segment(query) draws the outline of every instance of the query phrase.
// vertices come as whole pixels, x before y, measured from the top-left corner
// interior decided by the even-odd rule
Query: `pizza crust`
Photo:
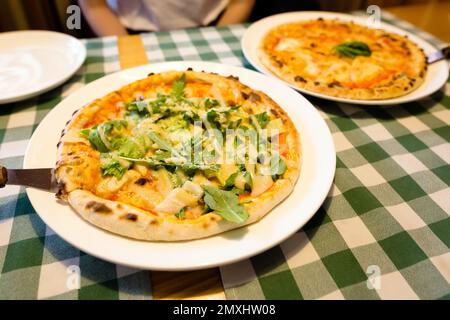
[[[204,238],[248,225],[260,220],[293,191],[293,185],[289,179],[277,180],[269,193],[255,199],[252,203],[245,205],[250,217],[245,223],[239,224],[228,222],[213,212],[203,215],[196,219],[189,219],[181,220],[169,215],[159,214],[153,214],[130,205],[101,198],[88,191],[82,190],[74,190],[68,194],[68,202],[72,207],[83,219],[100,228],[119,235],[139,240],[154,241],[178,241]]]

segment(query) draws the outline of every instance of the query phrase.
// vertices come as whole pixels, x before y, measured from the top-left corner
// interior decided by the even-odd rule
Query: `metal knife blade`
[[[435,62],[443,60],[448,58],[450,54],[450,46],[446,46],[437,51],[431,53],[427,55],[427,60],[428,64],[431,64]]]
[[[57,184],[53,174],[53,168],[23,169],[8,169],[4,167],[0,166],[0,188],[6,185],[18,185],[40,189],[53,192],[57,192]]]

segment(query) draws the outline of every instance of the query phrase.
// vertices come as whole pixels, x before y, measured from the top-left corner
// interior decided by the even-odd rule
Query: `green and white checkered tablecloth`
[[[282,244],[258,256],[221,268],[222,277],[228,299],[304,299],[327,298],[368,299],[429,299],[450,298],[450,87],[449,82],[443,89],[422,101],[386,108],[366,108],[310,98],[328,124],[336,144],[337,164],[335,182],[324,204],[308,224]],[[0,190],[0,298],[115,299],[151,299],[150,272],[132,269],[103,261],[79,251],[60,238],[41,221],[30,204],[23,188],[10,186]],[[62,87],[31,100],[0,107],[0,163],[11,168],[20,168],[28,141],[39,122],[62,99],[81,86],[106,74],[119,70],[117,42],[115,37],[84,41],[89,52],[86,62],[74,77]],[[151,62],[182,60],[207,60],[249,67],[240,50],[240,39],[246,28],[245,24],[221,28],[206,28],[147,34],[141,36]],[[411,31],[412,26],[388,16],[383,17],[391,22]],[[413,29],[415,33],[434,43],[440,43],[427,34]],[[77,271],[81,271],[80,288],[76,289]]]

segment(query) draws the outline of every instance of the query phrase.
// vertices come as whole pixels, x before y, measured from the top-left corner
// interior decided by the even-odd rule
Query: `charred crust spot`
[[[193,71],[193,69],[194,68],[191,67],[187,68],[187,71]]]
[[[281,68],[285,65],[284,64],[282,61],[276,59],[274,60],[278,67]]]
[[[310,46],[312,48],[314,48],[318,46],[314,43],[311,43]]]
[[[325,20],[321,17],[317,18],[317,21],[323,21]]]
[[[294,81],[299,82],[307,83],[306,82],[308,81],[301,76],[295,76],[294,79]]]
[[[251,92],[249,96],[249,100],[252,102],[261,102],[261,97],[257,94],[253,92]]]
[[[149,77],[154,75],[155,73],[152,72],[147,75]]]
[[[56,146],[58,148],[59,148],[62,142],[63,141],[59,141]]]
[[[317,80],[316,82],[315,80],[314,85],[318,86],[320,84]]]
[[[58,184],[58,189],[55,195],[56,197],[56,198],[60,199],[64,199],[67,195],[67,194],[65,190],[65,184],[62,182]]]
[[[404,91],[406,91],[410,88],[406,86],[405,88],[404,86]]]
[[[217,221],[217,218],[213,215],[210,216],[210,221],[215,222],[213,221]]]
[[[135,184],[142,186],[146,184],[148,181],[149,183],[149,180],[145,178],[139,178],[139,179],[135,181]]]
[[[246,100],[249,98],[249,95],[246,93],[242,91],[241,92],[242,97]]]
[[[130,221],[134,221],[134,222],[138,220],[138,216],[136,214],[132,213],[128,213],[123,215],[122,214],[121,219],[129,220]]]
[[[338,86],[340,86],[340,83],[337,81],[333,81],[327,85],[329,86],[327,87],[332,88]]]
[[[86,209],[89,209],[97,213],[101,213],[108,214],[112,212],[112,210],[108,207],[105,204],[94,201],[89,201],[86,205]]]
[[[274,108],[270,109],[271,112],[274,116],[279,117],[280,116],[278,111]]]
[[[236,76],[230,75],[225,78],[229,79],[238,81],[240,79]]]

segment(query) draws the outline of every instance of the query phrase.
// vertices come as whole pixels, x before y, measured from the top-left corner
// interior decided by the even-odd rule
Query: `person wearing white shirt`
[[[248,19],[256,0],[78,0],[82,10],[88,22],[92,29],[98,36],[121,35],[126,35],[130,31],[159,31],[204,26],[212,24],[219,26],[244,22]]]

